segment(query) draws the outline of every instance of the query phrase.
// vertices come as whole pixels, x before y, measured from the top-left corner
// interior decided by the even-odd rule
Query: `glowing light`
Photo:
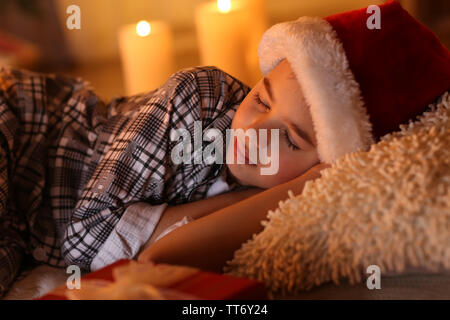
[[[143,21],[138,22],[136,27],[136,31],[139,36],[144,37],[148,36],[151,32],[151,26],[147,21],[141,20]]]
[[[230,11],[231,9],[231,0],[217,0],[217,5],[220,12],[225,13]]]

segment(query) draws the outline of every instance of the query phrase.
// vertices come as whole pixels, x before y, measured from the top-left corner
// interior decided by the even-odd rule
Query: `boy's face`
[[[236,152],[230,146],[227,151],[227,165],[233,178],[242,185],[249,185],[264,188],[269,188],[288,181],[300,175],[319,162],[317,150],[317,142],[309,109],[303,96],[302,91],[288,61],[284,58],[273,70],[257,83],[238,108],[232,122],[231,129],[255,129],[257,133],[257,148],[260,149],[259,129],[267,129],[267,153],[271,161],[276,161],[276,157],[271,156],[271,144],[277,136],[272,134],[271,129],[278,129],[278,171],[272,175],[261,175],[261,168],[274,167],[271,163],[265,165],[260,162],[259,156],[256,164],[249,164],[249,160],[244,164],[237,164]],[[248,137],[245,142],[247,150],[249,150],[249,142]],[[228,162],[230,158],[234,159],[233,163]]]

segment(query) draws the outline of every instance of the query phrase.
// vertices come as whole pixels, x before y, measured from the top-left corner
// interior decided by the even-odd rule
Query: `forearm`
[[[263,228],[260,222],[266,218],[268,210],[273,210],[277,208],[280,200],[286,199],[288,195],[288,190],[292,190],[294,194],[300,194],[306,181],[319,177],[320,175],[313,173],[307,173],[297,179],[264,191],[249,198],[212,213],[175,230],[148,248],[140,257],[140,261],[151,261],[173,264],[188,265],[211,271],[221,272],[226,261],[231,259],[235,251],[246,241],[251,238],[253,234],[261,232]]]
[[[177,206],[169,206],[164,212],[149,240],[148,243],[153,243],[161,233],[173,224],[180,220],[187,215],[196,220],[204,216],[254,195],[263,191],[263,189],[255,188],[251,188],[246,190],[235,192],[230,192],[206,199]]]

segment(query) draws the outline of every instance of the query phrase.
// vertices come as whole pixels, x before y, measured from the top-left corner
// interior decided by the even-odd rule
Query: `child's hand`
[[[331,167],[332,166],[326,163],[318,163],[305,172],[301,175],[286,183],[288,189],[292,190],[292,191],[295,195],[300,194],[302,193],[305,183],[310,180],[314,180],[320,178],[321,176],[321,171],[327,168]]]
[[[321,177],[321,171],[330,167],[332,166],[326,163],[318,163],[309,169],[300,176],[294,179],[295,180],[313,180]]]
[[[321,171],[323,170],[331,167],[331,165],[326,163],[319,163],[309,169],[307,172],[311,172],[319,177],[321,176]]]

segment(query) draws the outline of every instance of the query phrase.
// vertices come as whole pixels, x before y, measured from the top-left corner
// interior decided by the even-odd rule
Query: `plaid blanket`
[[[224,133],[230,125],[237,107],[250,90],[246,85],[215,67],[196,67],[182,70],[174,74],[157,90],[129,97],[118,97],[105,105],[89,85],[81,80],[6,68],[0,69],[0,293],[6,289],[16,275],[23,257],[30,255],[37,261],[54,266],[77,265],[87,271],[95,270],[119,259],[135,257],[145,239],[149,238],[166,204],[176,205],[204,198],[209,187],[220,173],[224,164],[174,164],[170,158],[172,149],[178,142],[168,139],[172,129],[186,128],[194,138],[194,121],[201,121],[203,131],[213,127]]]

